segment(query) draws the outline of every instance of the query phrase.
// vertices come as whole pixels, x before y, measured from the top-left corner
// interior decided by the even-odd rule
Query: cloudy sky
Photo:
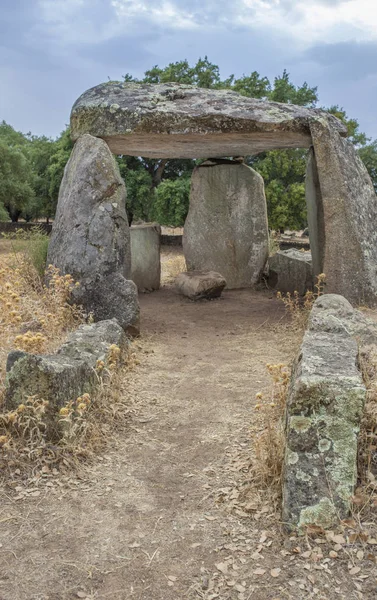
[[[377,139],[377,0],[0,0],[0,120],[4,119],[19,130],[57,136],[69,119],[70,108],[77,97],[88,88],[109,79],[119,79],[127,72],[140,77],[145,70],[156,64],[160,66],[186,58],[192,63],[207,54],[210,61],[219,65],[223,78],[233,73],[238,77],[256,70],[272,79],[286,68],[295,84],[308,83],[319,87],[321,105],[341,104],[349,115],[358,119],[362,130]]]

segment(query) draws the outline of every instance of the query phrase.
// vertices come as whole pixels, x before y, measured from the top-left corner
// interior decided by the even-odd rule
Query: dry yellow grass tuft
[[[18,469],[24,473],[39,466],[76,463],[79,457],[86,456],[105,443],[114,427],[123,426],[125,420],[120,417],[129,413],[129,402],[122,400],[122,391],[125,359],[128,371],[132,366],[134,354],[129,352],[126,358],[117,345],[111,345],[107,359],[97,364],[96,372],[98,380],[98,385],[92,399],[87,393],[77,398],[69,398],[57,417],[59,427],[57,438],[51,441],[46,434],[46,415],[49,402],[36,396],[30,397],[15,410],[0,412],[0,467],[4,476],[11,476]],[[49,282],[47,286],[23,250],[15,253],[13,247],[10,252],[1,253],[0,284],[0,411],[3,405],[5,388],[5,366],[8,353],[15,348],[33,353],[53,352],[63,343],[69,333],[85,320],[83,312],[70,302],[71,293],[76,284],[70,275],[61,275],[55,267],[49,266],[45,274]],[[27,248],[25,239],[22,248]]]
[[[279,496],[280,492],[282,468],[285,448],[285,442],[283,418],[285,410],[290,374],[290,369],[282,363],[266,365],[268,372],[272,379],[272,384],[270,392],[265,398],[262,393],[257,393],[256,398],[257,402],[254,408],[260,412],[262,428],[255,440],[255,453],[251,469],[253,478],[259,487],[266,488],[272,488]]]
[[[161,281],[162,285],[171,285],[179,274],[187,270],[185,259],[182,253],[176,249],[172,249],[168,251],[163,253],[161,257]]]
[[[52,352],[63,342],[67,335],[71,331],[84,321],[84,315],[78,307],[69,303],[70,295],[75,283],[70,275],[61,276],[56,268],[51,266],[47,270],[48,288],[44,283],[37,271],[26,257],[23,252],[15,253],[1,254],[0,283],[0,408],[4,391],[6,358],[8,353],[15,348],[29,352],[39,353]]]
[[[292,295],[290,292],[284,295],[280,292],[277,293],[277,298],[284,303],[287,313],[291,319],[290,325],[296,329],[304,329],[307,323],[310,312],[316,299],[323,294],[325,284],[326,276],[323,272],[317,276],[316,282],[314,287],[314,291],[307,291],[304,297],[300,297],[299,293],[295,290]]]

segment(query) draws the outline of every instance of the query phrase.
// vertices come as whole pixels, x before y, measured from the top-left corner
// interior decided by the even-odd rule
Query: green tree
[[[49,159],[46,171],[46,185],[48,189],[48,193],[44,207],[44,216],[48,219],[54,216],[56,209],[60,186],[64,173],[65,167],[70,157],[73,146],[73,143],[70,136],[70,130],[68,126],[61,134],[54,143],[51,155]]]
[[[25,210],[35,197],[35,193],[33,188],[34,180],[34,175],[29,162],[21,150],[16,147],[9,146],[0,139],[0,205],[5,208],[12,221],[17,221]],[[2,209],[3,217],[4,213]]]
[[[377,195],[377,140],[374,141],[361,147],[358,151],[360,157],[364,163],[368,171],[375,189]]]
[[[161,183],[156,190],[155,195],[156,195],[154,204],[153,217],[162,225],[177,227],[183,226],[186,218],[189,206],[190,179],[187,177],[181,177],[175,180],[166,180]]]

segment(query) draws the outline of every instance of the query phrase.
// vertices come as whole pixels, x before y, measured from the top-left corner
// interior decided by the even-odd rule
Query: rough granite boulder
[[[90,135],[83,135],[76,143],[65,170],[59,193],[59,199],[48,252],[47,264],[53,264],[64,274],[70,273],[80,285],[74,291],[74,301],[93,313],[95,321],[116,317],[125,329],[137,329],[139,317],[136,287],[131,282],[127,282],[131,272],[130,235],[125,206],[126,193],[125,186],[114,158],[105,142]],[[114,281],[109,281],[108,277],[116,277]],[[110,289],[110,283],[116,285]]]
[[[206,299],[208,300],[220,297],[226,285],[226,281],[222,275],[213,271],[207,272],[195,271],[180,273],[175,280],[175,286],[178,292],[192,300],[197,300]]]
[[[226,280],[228,288],[239,288],[250,287],[257,282],[265,266],[268,256],[269,239],[268,234],[267,213],[263,179],[257,172],[244,164],[230,161],[224,164],[218,164],[214,161],[208,161],[194,169],[191,181],[190,204],[183,235],[183,248],[188,271],[215,271],[221,273]]]
[[[57,426],[59,409],[69,401],[74,400],[85,392],[89,392],[98,381],[95,369],[98,359],[106,363],[110,346],[114,344],[124,351],[128,343],[125,333],[116,320],[112,319],[88,325],[83,325],[70,335],[67,342],[61,346],[57,353],[52,355],[37,355],[16,351],[9,354],[7,362],[6,392],[5,399],[7,409],[13,409],[25,401],[27,397],[35,395],[49,402],[47,417],[50,435],[54,436]]]
[[[345,126],[336,118],[321,110],[249,98],[228,90],[214,90],[172,83],[160,84],[150,84],[107,82],[90,89],[80,96],[73,106],[71,114],[71,134],[74,140],[86,133],[105,139],[114,154],[123,154],[156,158],[175,158],[243,156],[277,148],[288,148],[307,147],[311,146],[310,123],[317,120],[326,121],[341,135],[348,135]]]
[[[301,348],[293,369],[286,410],[286,449],[283,474],[283,521],[288,529],[300,528],[312,524],[325,528],[333,526],[337,520],[348,516],[357,478],[357,440],[366,394],[366,390],[358,364],[358,345],[353,336],[359,334],[369,343],[376,331],[376,326],[357,311],[340,295],[322,296],[315,302]]]
[[[160,289],[161,270],[160,251],[161,229],[160,225],[156,223],[146,223],[139,225],[132,225],[130,230],[131,238],[131,279],[136,285],[139,292],[147,292]]]
[[[280,251],[269,257],[268,262],[268,282],[269,286],[278,290],[284,293],[288,292],[292,294],[296,291],[302,296],[309,290],[312,290],[313,286],[312,261],[310,252],[305,252],[292,248],[291,249]]]
[[[308,166],[307,189],[309,231],[315,276],[318,271],[326,273],[326,293],[341,294],[354,304],[377,304],[377,229],[375,225],[377,221],[377,200],[373,185],[365,167],[351,142],[341,137],[326,121],[317,120],[310,123],[314,150]]]

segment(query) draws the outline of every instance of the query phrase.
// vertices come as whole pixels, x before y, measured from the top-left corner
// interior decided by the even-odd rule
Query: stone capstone
[[[56,434],[58,427],[58,412],[69,400],[74,400],[84,393],[92,390],[98,380],[95,369],[98,361],[103,361],[106,366],[110,345],[116,345],[124,352],[128,343],[125,333],[116,320],[112,319],[88,325],[83,325],[70,335],[66,343],[62,345],[55,355],[37,355],[16,351],[9,354],[7,362],[7,369],[5,403],[7,409],[12,410],[25,401],[27,397],[37,395],[40,399],[48,400],[47,419],[50,437]]]
[[[257,172],[244,164],[230,161],[226,164],[217,164],[212,160],[195,168],[192,174],[189,211],[184,227],[183,248],[187,266],[189,271],[216,271],[223,275],[229,288],[237,288],[250,287],[257,282],[268,258],[268,236],[267,213],[263,179]]]
[[[139,225],[132,225],[130,230],[131,238],[131,279],[136,285],[139,292],[146,292],[160,289],[161,268],[160,257],[160,250],[161,228],[159,224],[155,223],[146,223]]]
[[[301,529],[311,524],[328,529],[341,519],[348,516],[357,478],[357,440],[366,394],[366,390],[358,364],[358,346],[349,327],[350,322],[356,323],[362,318],[343,297],[331,295],[317,298],[312,311],[309,328],[306,332],[298,357],[295,362],[292,374],[286,409],[286,447],[283,474],[283,522],[288,529]]]
[[[220,297],[223,290],[226,285],[226,281],[222,275],[212,271],[208,272],[194,271],[179,274],[175,280],[175,286],[178,292],[192,300],[197,300],[206,299],[208,300]]]
[[[278,290],[284,293],[290,292],[291,294],[297,291],[301,297],[309,290],[313,289],[313,281],[311,253],[291,248],[291,249],[280,251],[269,257],[268,262],[268,282],[269,286]]]
[[[59,269],[62,274],[70,274],[79,285],[73,291],[73,300],[92,313],[96,321],[121,316],[120,321],[126,329],[137,327],[138,316],[136,287],[130,282],[126,283],[131,273],[130,236],[125,206],[126,194],[125,186],[114,158],[105,142],[90,135],[83,135],[76,143],[66,167],[60,189],[57,209],[48,251],[47,261]],[[115,304],[114,299],[117,290],[108,289],[108,301],[106,301],[105,288],[111,283],[108,277],[116,277],[116,286],[123,291]]]
[[[336,118],[321,110],[249,98],[232,91],[205,89],[194,86],[170,83],[162,84],[148,84],[107,82],[90,89],[80,96],[73,106],[71,114],[71,135],[74,140],[87,133],[105,140],[114,154],[123,154],[156,158],[175,158],[243,156],[277,148],[309,147],[311,143],[310,123],[317,120],[326,121],[341,135],[347,135],[345,126]]]
[[[326,292],[340,294],[354,304],[377,304],[377,229],[375,225],[377,221],[377,200],[373,185],[366,169],[351,142],[343,138],[325,121],[317,120],[310,123],[314,151],[311,156],[308,167],[307,183],[308,189],[307,193],[309,232],[313,258],[314,276],[319,271],[326,274]]]

